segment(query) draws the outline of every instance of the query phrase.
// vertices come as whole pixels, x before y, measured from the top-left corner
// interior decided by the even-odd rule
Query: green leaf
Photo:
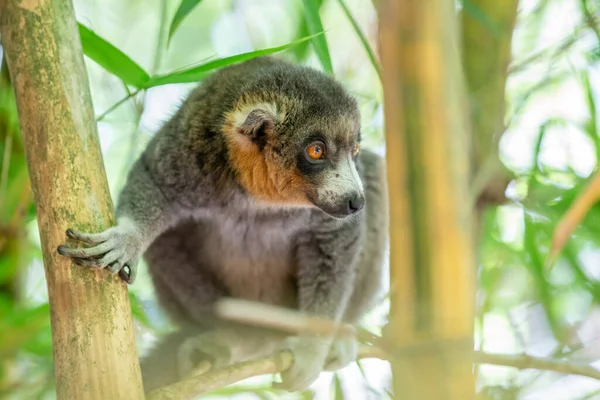
[[[355,32],[359,38],[372,64],[380,79],[382,79],[382,73],[381,68],[373,50],[369,44],[365,36],[353,15],[351,13],[344,0],[338,0],[339,3],[352,26]]]
[[[13,354],[20,349],[24,348],[35,336],[44,331],[49,332],[50,329],[49,306],[47,303],[36,307],[28,309],[15,309],[13,313],[9,315],[3,315],[3,319],[0,322],[0,359],[7,354]]]
[[[361,360],[357,360],[357,362],[356,363],[362,376],[365,385],[371,394],[373,394],[374,398],[380,398],[382,397],[380,392],[379,392],[370,385],[362,364]]]
[[[310,42],[305,42],[301,44],[296,46],[289,50],[297,62],[304,62],[308,58],[309,54]],[[294,37],[304,37],[309,35],[307,24],[305,18],[300,18],[299,20],[297,29]],[[298,3],[302,9],[297,10],[299,13],[303,13],[303,8],[304,6],[300,3]],[[316,0],[320,3],[324,0]]]
[[[145,88],[149,88],[168,84],[197,82],[214,70],[235,64],[255,58],[279,52],[286,49],[311,39],[316,36],[324,34],[322,32],[317,34],[305,37],[294,41],[285,45],[250,52],[211,61],[201,65],[164,75],[159,75],[151,78],[147,83]]]
[[[315,392],[313,390],[309,389],[308,389],[304,391],[299,393],[299,394],[302,399],[303,400],[314,400],[315,396]]]
[[[202,0],[182,0],[176,12],[171,24],[169,31],[168,40],[169,42],[180,24],[183,20]]]
[[[151,327],[151,323],[144,310],[142,304],[139,299],[134,293],[130,291],[129,294],[130,304],[132,312],[133,317],[139,321],[143,326],[147,327]]]
[[[528,256],[529,261],[526,265],[535,282],[539,301],[544,311],[554,337],[561,343],[565,342],[565,333],[561,322],[555,310],[553,292],[551,284],[547,280],[542,256],[539,251],[538,245],[536,242],[536,234],[539,229],[533,219],[525,213],[524,218],[524,249]]]
[[[583,81],[585,88],[586,100],[588,107],[590,117],[586,124],[585,131],[593,142],[595,147],[596,155],[596,164],[600,163],[600,138],[598,134],[597,108],[595,102],[595,100],[589,77],[589,72],[585,72],[587,73],[582,74]]]
[[[307,26],[309,33],[314,34],[324,31],[320,15],[320,2],[316,0],[304,0],[304,13]],[[326,72],[332,74],[333,70],[330,54],[325,36],[324,35],[316,37],[312,40],[312,44],[323,67]]]
[[[334,387],[334,399],[337,400],[344,400],[344,394],[339,376],[336,372],[333,377],[333,379],[332,383]]]
[[[584,271],[582,266],[577,256],[577,252],[572,243],[568,243],[565,247],[563,254],[564,257],[568,263],[574,275],[574,280],[577,285],[590,293],[596,303],[600,304],[600,287],[596,281],[590,279]]]
[[[81,24],[78,24],[80,37],[84,54],[110,73],[116,76],[126,84],[139,88],[144,86],[150,78],[147,72],[120,50],[110,43],[93,32],[93,31]]]
[[[31,201],[29,198],[24,195],[28,189],[29,179],[26,161],[23,154],[12,154],[8,166],[9,170],[7,182],[1,182],[5,189],[4,193],[0,193],[2,205],[0,209],[0,224],[8,225],[16,212],[20,209],[26,209]]]
[[[536,182],[536,175],[542,172],[540,166],[540,155],[545,136],[548,128],[561,122],[557,120],[549,120],[540,125],[538,132],[538,137],[534,148],[532,160],[533,160],[533,164],[530,170],[530,173],[527,184],[528,188],[528,192],[530,193],[534,190]]]

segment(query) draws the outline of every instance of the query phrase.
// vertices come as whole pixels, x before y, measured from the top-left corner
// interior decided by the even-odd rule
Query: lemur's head
[[[226,114],[225,129],[231,160],[241,184],[251,196],[263,203],[286,206],[315,206],[335,218],[343,218],[359,212],[365,203],[364,190],[356,165],[360,148],[360,115],[355,100],[333,79],[315,70],[284,64],[266,71],[247,84],[232,111]]]

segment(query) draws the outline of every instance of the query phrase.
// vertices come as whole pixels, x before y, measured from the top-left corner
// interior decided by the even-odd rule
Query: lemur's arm
[[[360,251],[360,231],[357,224],[352,221],[345,221],[342,228],[332,226],[328,229],[317,229],[299,238],[296,249],[298,300],[299,311],[327,318],[336,322],[341,321],[353,289],[356,275],[356,259]],[[333,337],[318,337],[305,335],[290,339],[289,346],[294,356],[294,365],[282,374],[282,387],[291,391],[303,390],[314,381],[322,370],[333,341]],[[333,225],[331,220],[325,222]]]
[[[194,123],[194,113],[190,114],[189,110],[195,110],[202,102],[192,95],[181,109],[157,134],[133,167],[129,174],[127,183],[120,195],[116,212],[118,225],[99,233],[82,233],[69,229],[66,234],[71,238],[94,245],[88,248],[73,248],[63,245],[58,248],[59,254],[71,257],[80,265],[99,268],[107,268],[113,273],[119,273],[122,278],[129,283],[133,283],[136,277],[138,260],[150,244],[163,232],[199,209],[207,206],[214,201],[220,201],[228,195],[231,185],[213,185],[214,179],[210,179],[197,165],[197,158],[206,158],[207,154],[195,152],[193,147],[196,142],[205,139],[205,127]],[[241,115],[233,130],[245,142],[257,142],[257,136],[264,134],[270,115],[260,110],[249,110]],[[213,172],[223,168],[221,160],[213,161]],[[200,99],[204,92],[200,89]],[[199,192],[195,189],[199,187],[203,189]],[[128,273],[124,270],[125,266],[129,269]]]
[[[78,248],[62,245],[58,247],[59,254],[71,257],[79,265],[97,268],[107,268],[113,273],[118,273],[127,283],[134,283],[137,273],[137,264],[141,255],[154,239],[163,232],[177,220],[182,210],[175,208],[173,202],[168,200],[153,180],[144,156],[137,160],[128,176],[128,180],[120,196],[116,210],[117,220],[117,225],[99,233],[83,233],[71,229],[67,229],[67,236],[73,239],[93,245],[86,248]],[[127,267],[129,271],[123,269]]]

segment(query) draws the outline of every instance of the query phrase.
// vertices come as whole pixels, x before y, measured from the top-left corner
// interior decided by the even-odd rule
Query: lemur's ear
[[[238,132],[242,135],[247,137],[262,150],[266,144],[268,137],[272,132],[275,126],[275,120],[276,116],[269,110],[262,108],[255,108],[249,112],[242,123],[238,127]]]

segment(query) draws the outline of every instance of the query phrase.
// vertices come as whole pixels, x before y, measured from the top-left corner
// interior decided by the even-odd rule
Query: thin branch
[[[257,376],[282,372],[291,366],[293,362],[293,355],[287,351],[281,351],[270,356],[232,365],[222,369],[199,374],[191,374],[186,378],[174,384],[160,388],[148,394],[147,400],[179,400],[190,399],[210,392],[217,389]],[[473,354],[475,364],[486,364],[523,369],[533,369],[564,374],[578,375],[600,380],[600,372],[590,366],[571,363],[565,361],[529,356],[525,354],[521,355],[491,354],[476,350]],[[387,354],[378,348],[370,346],[360,346],[359,350],[358,359],[374,358],[384,360],[388,359]],[[407,347],[406,352],[413,353],[415,349]],[[405,350],[395,351],[395,356],[402,354]],[[206,370],[206,365],[203,365],[200,370]]]
[[[130,93],[114,104],[108,109],[96,118],[96,122],[98,122],[102,120],[109,114],[117,108],[122,104],[139,93],[142,89],[139,89],[135,91],[131,93]]]
[[[129,147],[122,169],[117,187],[122,187],[130,169],[135,157],[136,148],[140,134],[142,116],[144,112],[146,99],[148,91],[144,90],[135,105],[136,105],[136,110],[133,123],[134,127],[133,131],[130,136]],[[161,0],[160,24],[156,42],[156,46],[152,65],[149,71],[150,75],[154,76],[161,65],[166,47],[165,45],[167,30],[167,21],[168,7],[167,0]],[[127,85],[124,86],[127,90]]]
[[[238,299],[229,298],[220,300],[216,303],[214,309],[217,315],[221,318],[252,325],[260,325],[264,327],[276,329],[281,331],[293,333],[308,332],[317,335],[330,335],[346,337],[352,337],[356,335],[356,329],[352,326],[345,324],[337,324],[327,319],[314,316],[310,316],[294,310]]]
[[[291,366],[293,362],[293,355],[288,351],[281,351],[272,355],[254,360],[236,364],[230,366],[222,369],[213,371],[200,375],[191,376],[174,384],[157,389],[151,392],[147,396],[147,400],[181,400],[193,398],[246,379],[257,376],[282,372]],[[374,347],[364,346],[359,348],[358,359],[371,358],[383,358],[384,354]]]
[[[522,60],[515,61],[509,66],[508,73],[513,74],[519,72],[541,59],[549,57],[551,61],[557,58],[567,51],[574,45],[591,29],[595,32],[597,31],[598,16],[588,16],[586,19],[586,26],[580,26],[575,28],[574,31],[561,41],[557,46],[553,45],[534,53]]]
[[[383,338],[363,330],[353,328],[343,324],[336,324],[325,319],[306,316],[298,312],[263,304],[234,299],[226,299],[217,303],[215,310],[220,317],[243,323],[249,323],[292,333],[306,333],[322,335],[340,335],[346,337],[352,332],[367,337],[369,342],[378,344],[374,346],[359,346],[357,359],[373,358],[387,360],[411,356],[417,353],[425,353],[438,352],[453,346],[465,345],[462,340],[436,340],[392,348]],[[269,356],[229,366],[218,370],[210,371],[210,364],[204,361],[179,382],[154,390],[147,395],[147,400],[179,400],[192,398],[255,376],[279,373],[290,367],[293,362],[293,355],[287,351],[281,351]],[[473,354],[473,363],[478,364],[487,364],[524,369],[531,369],[583,376],[600,380],[600,372],[588,365],[575,364],[567,361],[525,355],[491,354],[476,350]]]
[[[512,367],[519,369],[534,369],[572,375],[578,375],[600,380],[600,371],[588,365],[584,365],[573,363],[567,361],[538,357],[533,357],[525,354],[517,355],[491,354],[479,351],[474,352],[474,362],[480,364],[490,364],[499,366]]]
[[[307,315],[297,311],[260,303],[238,299],[226,298],[216,302],[214,309],[216,314],[221,318],[243,323],[261,326],[295,334],[306,332],[315,335],[330,335],[340,337],[356,337],[359,341],[382,347],[382,338],[362,328],[357,328],[348,324],[337,324],[328,319],[320,317]]]

